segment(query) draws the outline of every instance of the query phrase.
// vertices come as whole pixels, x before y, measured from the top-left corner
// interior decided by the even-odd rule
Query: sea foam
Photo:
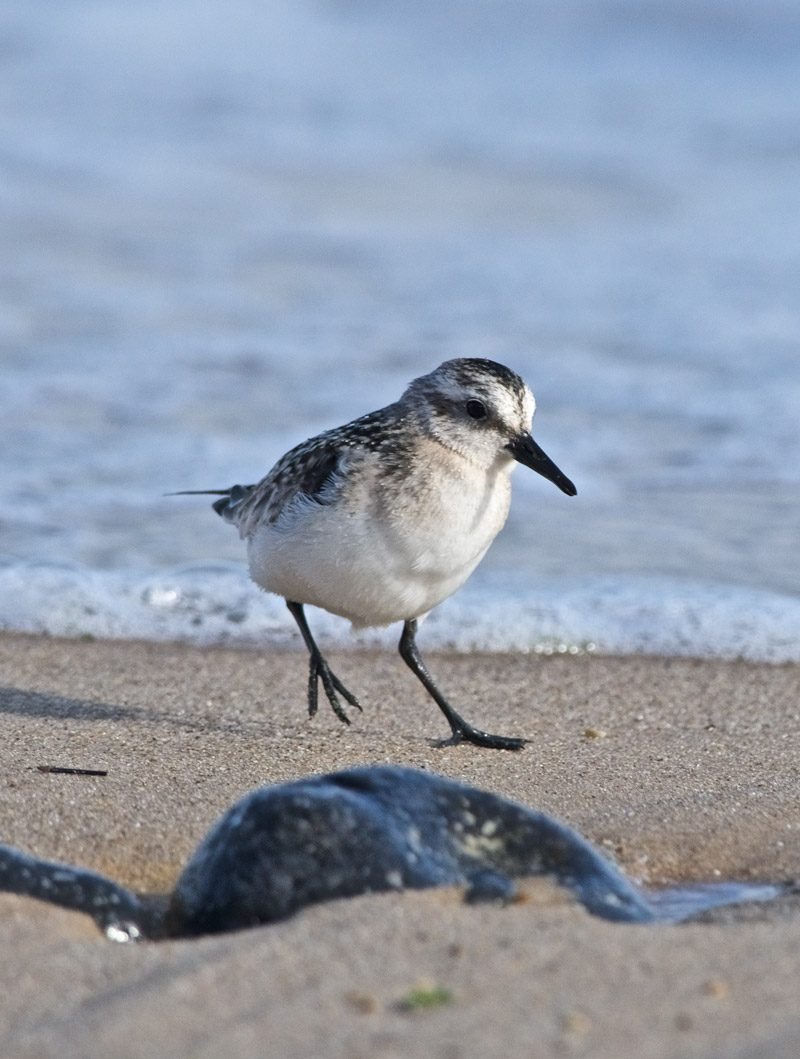
[[[759,589],[665,579],[605,576],[546,580],[534,586],[511,589],[476,579],[427,617],[419,638],[423,647],[456,651],[632,654],[707,657],[775,662],[800,661],[800,599]],[[263,648],[303,645],[282,599],[263,593],[251,582],[243,565],[232,563],[190,563],[160,573],[106,572],[66,563],[7,560],[0,568],[0,629],[68,637],[181,641],[201,646],[228,645]],[[397,628],[353,632],[346,621],[314,609],[310,620],[321,643],[344,648],[396,644]]]

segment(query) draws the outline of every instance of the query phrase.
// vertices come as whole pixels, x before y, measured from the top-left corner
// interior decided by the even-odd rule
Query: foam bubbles
[[[551,581],[513,590],[478,584],[469,585],[430,615],[421,632],[422,649],[499,652],[514,651],[572,655],[586,653],[675,655],[779,662],[800,660],[800,599],[755,589],[663,579],[606,577]],[[60,636],[182,641],[198,645],[281,647],[303,645],[282,599],[265,594],[251,582],[244,567],[234,563],[192,563],[162,573],[101,572],[65,562],[0,562],[0,629]],[[321,644],[353,648],[396,644],[398,628],[353,632],[344,620],[313,609],[311,623]]]

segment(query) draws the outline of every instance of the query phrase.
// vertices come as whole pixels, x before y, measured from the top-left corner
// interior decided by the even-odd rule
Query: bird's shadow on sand
[[[66,720],[93,722],[136,722],[146,725],[163,725],[192,732],[205,732],[242,733],[252,727],[261,737],[276,733],[265,717],[250,722],[246,719],[227,720],[211,717],[205,713],[200,716],[193,716],[189,713],[129,706],[95,700],[79,699],[27,690],[9,686],[0,686],[0,714]]]

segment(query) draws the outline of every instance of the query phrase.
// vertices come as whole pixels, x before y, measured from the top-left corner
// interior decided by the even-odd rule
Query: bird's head
[[[432,372],[413,380],[401,400],[416,417],[427,434],[471,462],[487,470],[495,466],[517,461],[541,474],[568,495],[576,495],[575,487],[530,436],[535,404],[533,393],[515,372],[493,361],[477,358],[459,358],[445,362]]]

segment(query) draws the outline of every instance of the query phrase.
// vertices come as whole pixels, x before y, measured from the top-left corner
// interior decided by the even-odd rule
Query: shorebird
[[[350,620],[355,628],[403,623],[398,652],[446,716],[451,729],[450,744],[466,741],[484,747],[519,751],[527,740],[489,734],[470,725],[451,706],[424,665],[415,642],[420,619],[464,584],[504,524],[510,504],[510,474],[517,462],[532,468],[572,497],[577,489],[535,442],[530,433],[535,404],[531,391],[515,372],[491,360],[474,358],[449,360],[430,373],[413,380],[397,402],[305,441],[286,453],[259,483],[222,489],[183,491],[181,495],[217,495],[213,509],[237,528],[246,545],[251,577],[261,588],[284,598],[309,652],[308,709],[312,717],[317,711],[319,681],[337,718],[350,724],[341,700],[360,710],[362,705],[335,675],[312,636],[303,607],[310,604]]]

